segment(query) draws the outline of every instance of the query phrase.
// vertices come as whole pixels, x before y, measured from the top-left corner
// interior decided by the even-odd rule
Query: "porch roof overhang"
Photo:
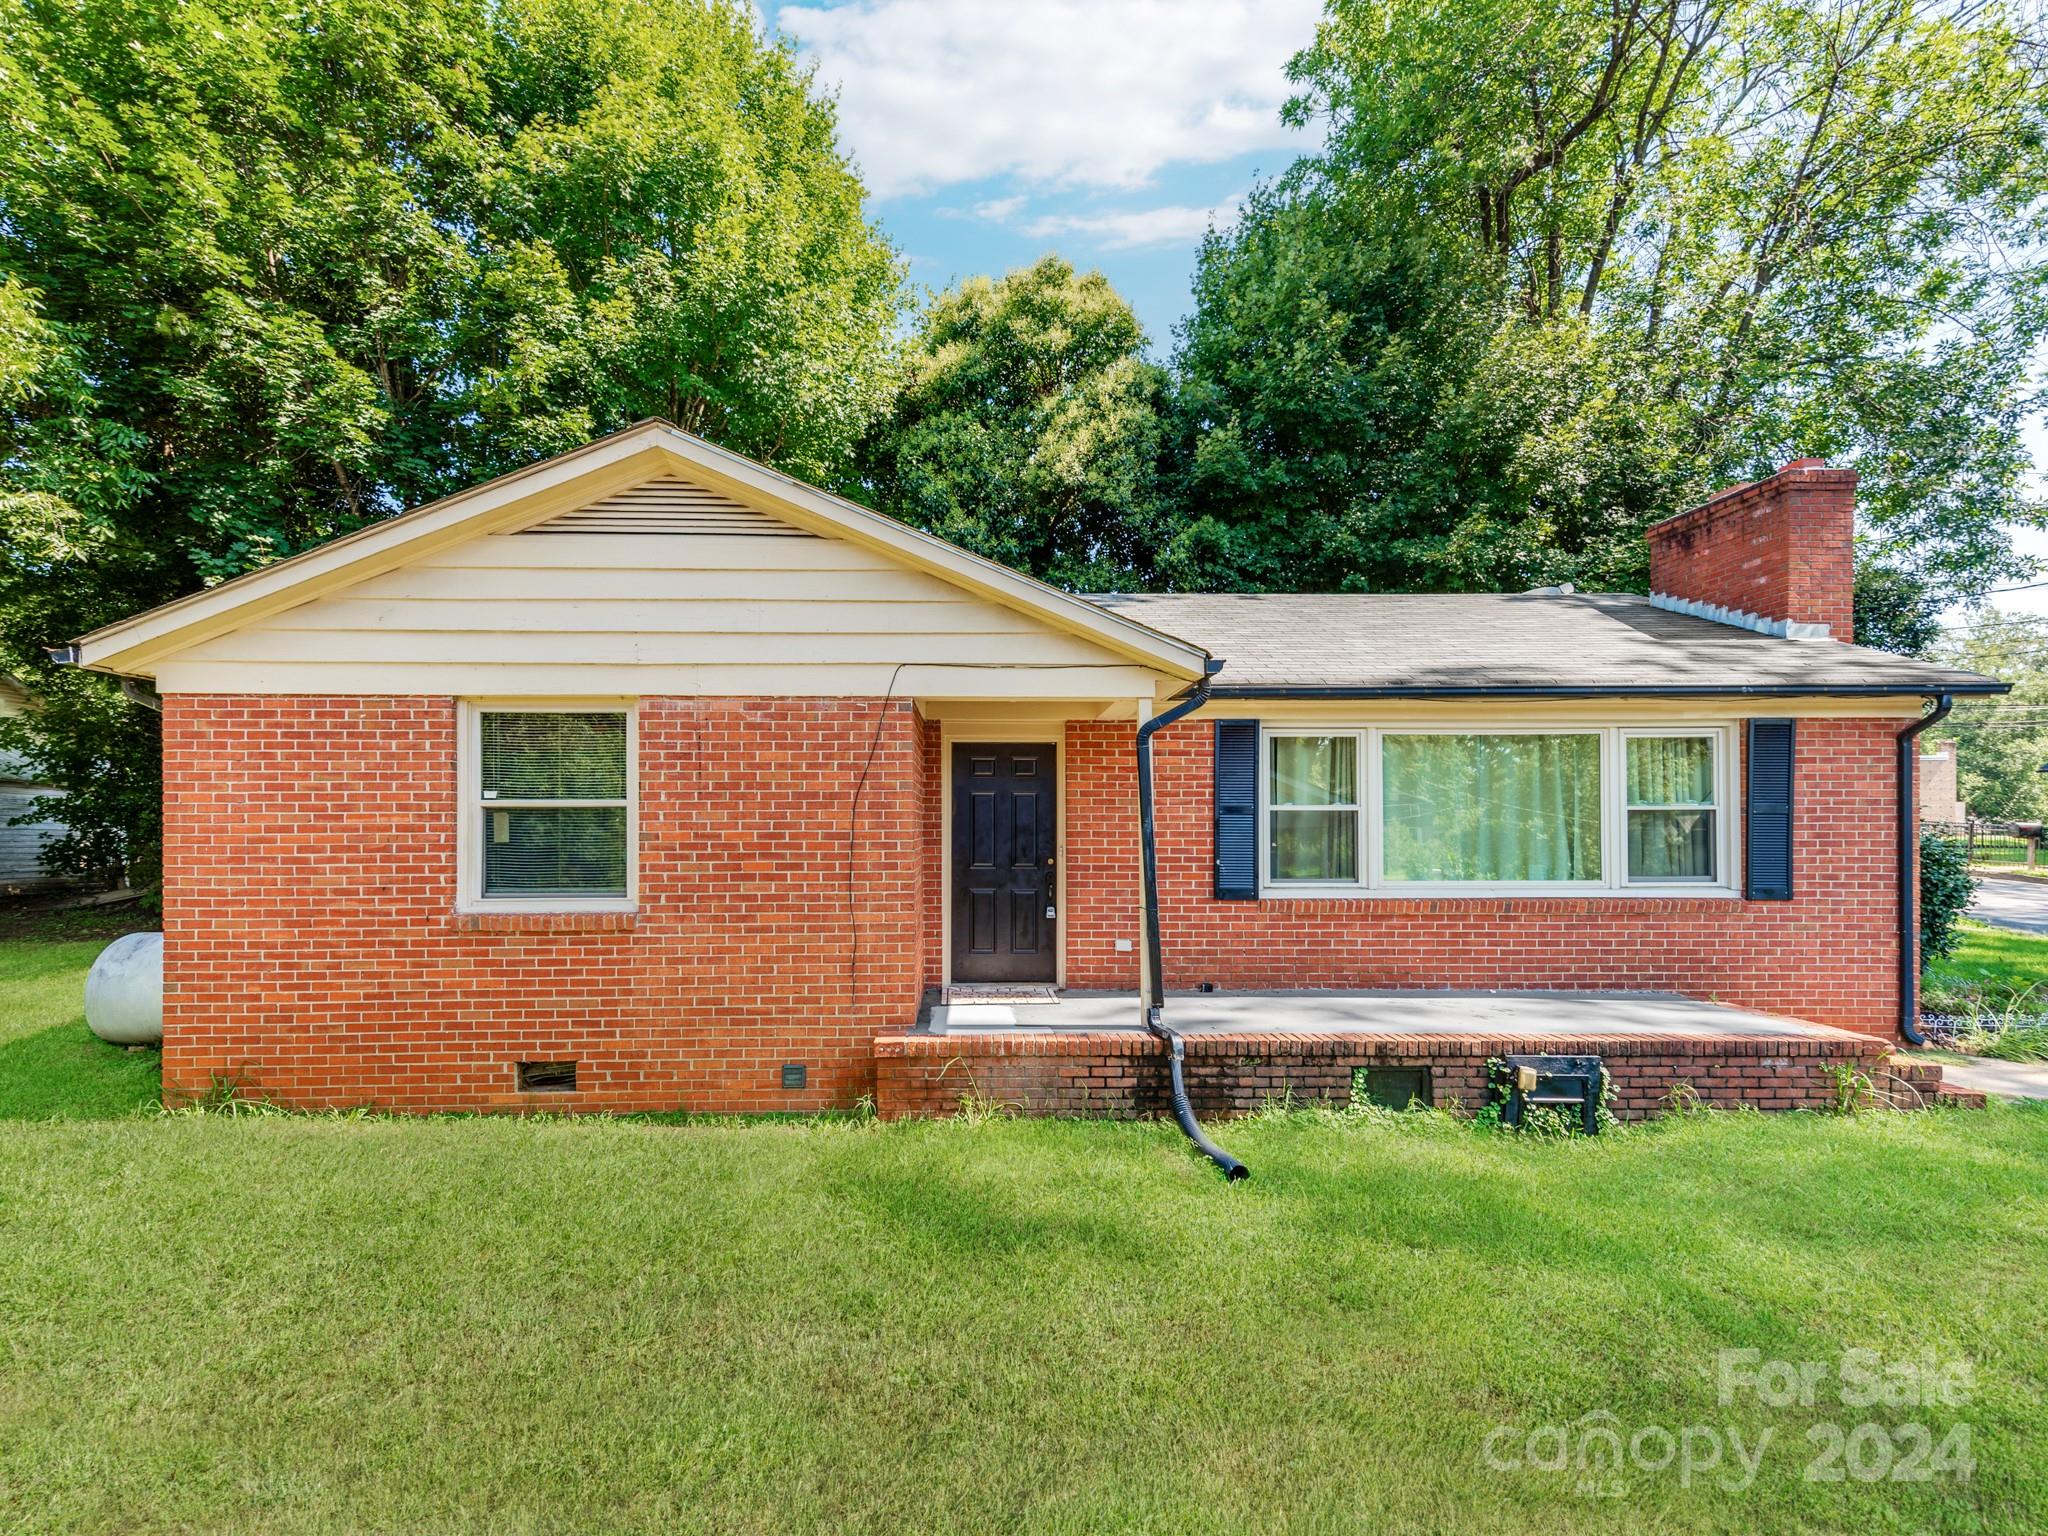
[[[1311,685],[1215,684],[1210,691],[1213,700],[1337,700],[1461,701],[1480,700],[1755,699],[1819,698],[1860,700],[1918,698],[1937,693],[1992,696],[2010,692],[2012,684],[1955,673],[1966,680],[1958,682],[1905,680],[1870,684],[1830,682],[1759,684],[1737,682],[1662,686],[1634,683],[1569,685],[1536,683],[1518,684]]]

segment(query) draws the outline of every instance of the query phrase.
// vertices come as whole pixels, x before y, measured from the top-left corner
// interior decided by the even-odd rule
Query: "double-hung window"
[[[1619,724],[1483,729],[1266,727],[1262,785],[1262,888],[1280,895],[1324,890],[1423,894],[1574,893],[1685,887],[1725,890],[1730,854],[1725,726],[1632,729]]]
[[[1267,855],[1270,880],[1297,884],[1355,884],[1361,879],[1362,821],[1359,736],[1354,734],[1276,735],[1270,736],[1268,789],[1269,825]]]
[[[498,708],[479,706],[470,711],[472,732],[465,770],[470,835],[465,839],[464,895],[487,906],[576,907],[624,905],[632,895],[632,721],[628,710],[579,708]]]
[[[1627,879],[1632,883],[1714,883],[1719,877],[1720,818],[1717,805],[1719,794],[1718,732],[1628,732],[1624,734],[1626,797]]]

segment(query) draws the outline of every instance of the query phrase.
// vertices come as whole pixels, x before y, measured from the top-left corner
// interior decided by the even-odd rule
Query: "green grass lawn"
[[[1964,937],[1954,953],[1929,965],[1922,980],[1923,1010],[1936,1013],[1965,1012],[1976,1006],[2002,1012],[2024,998],[2048,1012],[2048,937],[2033,936],[1966,918],[1960,925]]]
[[[2016,1108],[1843,1119],[1706,1114],[1590,1142],[1521,1140],[1427,1117],[1275,1117],[1222,1129],[1254,1177],[1227,1187],[1167,1125],[572,1122],[135,1112],[106,1090],[102,1120],[0,1123],[0,1529],[662,1531],[2041,1531],[2048,1522],[2048,1112]],[[1622,1430],[1770,1432],[1753,1486],[1630,1468],[1614,1481],[1486,1461],[1527,1457],[1529,1432],[1595,1415]],[[1717,1399],[1717,1351],[1836,1365],[1849,1348],[1975,1368],[1962,1405],[1849,1407],[1831,1375],[1808,1406]],[[1901,1437],[1968,1424],[1975,1474],[1932,1481],[1807,1481],[1810,1426],[1870,1422]],[[0,948],[11,968],[0,1006],[62,1031],[75,1008],[57,967]]]
[[[82,993],[85,971],[108,940],[98,938],[63,942],[0,941],[0,1119],[101,1118],[154,1105],[159,1091],[158,1057],[154,1051],[133,1052],[100,1041],[85,1028]]]

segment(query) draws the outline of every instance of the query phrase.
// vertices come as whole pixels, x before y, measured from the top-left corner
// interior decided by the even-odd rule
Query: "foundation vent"
[[[577,1088],[577,1063],[573,1061],[525,1061],[516,1064],[516,1089],[522,1093],[574,1093]]]

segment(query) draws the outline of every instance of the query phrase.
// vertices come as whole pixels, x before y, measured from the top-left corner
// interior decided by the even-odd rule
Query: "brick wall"
[[[1169,987],[1551,988],[1658,989],[1884,1034],[1894,1031],[1896,959],[1893,794],[1895,721],[1803,719],[1798,728],[1793,902],[1658,897],[1326,898],[1229,902],[1213,900],[1212,726],[1199,715],[1155,737],[1163,946]],[[1136,956],[1114,951],[1112,939],[1140,933],[1131,724],[1073,721],[1068,728],[1068,983],[1079,988],[1135,987]]]
[[[217,1077],[288,1102],[408,1108],[808,1109],[847,1104],[876,1085],[872,1041],[910,1026],[923,988],[938,982],[942,870],[939,732],[899,700],[646,699],[640,707],[640,905],[634,914],[456,913],[456,707],[452,699],[174,696],[166,703],[166,1093],[203,1093]],[[1801,721],[1795,902],[1620,897],[1218,902],[1211,898],[1211,726],[1199,717],[1158,738],[1162,896],[1168,985],[1667,989],[1889,1035],[1894,1018],[1890,720]],[[1140,934],[1131,723],[1074,721],[1067,730],[1067,970],[1076,988],[1134,987]],[[513,1091],[514,1061],[578,1060],[578,1094],[522,1097]],[[850,914],[847,812],[871,743],[876,748],[853,849]],[[780,1088],[784,1061],[809,1067],[806,1090]]]
[[[809,1109],[848,1104],[872,1087],[872,1037],[911,1024],[924,978],[923,936],[935,897],[927,837],[929,745],[908,704],[863,700],[646,699],[640,704],[640,905],[634,915],[455,914],[456,706],[450,699],[172,696],[166,700],[166,1095],[198,1094],[220,1077],[288,1103],[406,1108]],[[578,1060],[576,1095],[514,1094],[514,1061]],[[859,818],[849,910],[848,818],[853,787],[872,742],[876,747]],[[810,1085],[794,1093],[778,1086],[782,1062],[806,1063]]]
[[[888,1037],[876,1042],[878,1111],[888,1119],[951,1114],[968,1100],[1018,1114],[1126,1118],[1171,1114],[1167,1069],[1156,1042],[1134,1034],[1061,1037]],[[1527,1040],[1332,1036],[1295,1038],[1199,1036],[1186,1039],[1185,1078],[1195,1113],[1206,1118],[1246,1113],[1271,1102],[1349,1104],[1356,1069],[1368,1067],[1422,1067],[1429,1072],[1434,1103],[1472,1113],[1488,1101],[1487,1058],[1535,1049]],[[1544,1042],[1543,1054],[1600,1055],[1612,1080],[1610,1107],[1623,1120],[1645,1119],[1670,1107],[1674,1089],[1683,1084],[1701,1104],[1771,1110],[1818,1109],[1831,1102],[1831,1067],[1848,1066],[1876,1079],[1884,1073],[1881,1048],[1859,1036],[1816,1036],[1810,1039],[1596,1039]]]
[[[1824,467],[1819,460],[1798,460],[1771,478],[1726,490],[1704,504],[1649,528],[1651,592],[1713,604],[1769,618],[1828,625],[1835,640],[1852,638],[1854,471]]]
[[[1138,975],[1137,949],[1143,940],[1134,748],[1136,727],[1132,723],[1069,721],[1065,733],[1066,772],[1065,849],[1066,908],[1063,915],[1068,985],[1075,988],[1136,987]],[[1186,733],[1207,742],[1209,726],[1174,726],[1155,740],[1155,788],[1165,789],[1170,781],[1157,764],[1157,742]],[[1164,853],[1165,818],[1177,808],[1161,803],[1155,807]],[[1128,951],[1115,948],[1118,938],[1132,943]]]

